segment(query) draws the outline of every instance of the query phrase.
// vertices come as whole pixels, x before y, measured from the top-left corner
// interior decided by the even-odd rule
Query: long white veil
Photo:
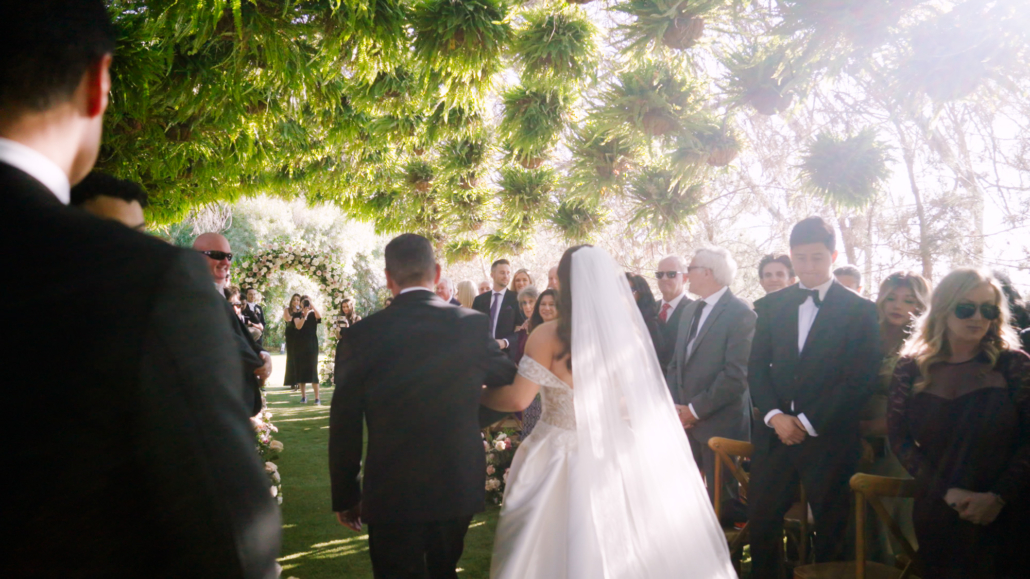
[[[585,480],[607,579],[736,578],[724,534],[716,518],[665,381],[647,329],[632,296],[625,275],[607,252],[599,248],[584,247],[572,255],[571,278],[573,306],[571,348],[575,393],[574,400],[579,442],[581,481]]]

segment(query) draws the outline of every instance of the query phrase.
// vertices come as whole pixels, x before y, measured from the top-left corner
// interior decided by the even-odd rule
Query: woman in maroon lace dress
[[[1000,288],[993,279],[975,270],[963,269],[950,273],[933,292],[930,309],[920,318],[916,334],[906,344],[891,385],[887,419],[891,448],[918,484],[913,517],[922,562],[927,566],[924,578],[999,578],[1025,576],[1030,493],[1030,359],[1019,347]]]

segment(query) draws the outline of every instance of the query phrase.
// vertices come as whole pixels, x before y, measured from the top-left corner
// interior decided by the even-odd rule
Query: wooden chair
[[[714,451],[717,461],[723,464],[740,485],[740,493],[742,497],[748,496],[749,474],[740,467],[737,458],[751,458],[755,446],[747,442],[713,436],[708,442],[709,447]],[[803,486],[800,490],[800,501],[790,508],[784,518],[784,526],[788,533],[795,532],[798,548],[799,564],[807,563],[810,521],[808,516],[807,499]],[[735,569],[740,573],[740,562],[744,545],[748,544],[749,532],[747,522],[740,530],[733,526],[723,528],[726,537]],[[716,468],[715,473],[714,507],[717,517],[721,519],[722,509],[723,468]]]
[[[915,480],[885,477],[866,474],[855,474],[850,481],[850,485],[855,494],[856,536],[856,561],[844,562],[820,563],[794,568],[794,579],[916,579],[918,560],[916,552],[880,500],[881,497],[913,497],[915,490]],[[866,560],[866,536],[865,531],[867,501],[903,549],[904,553],[898,555],[898,568]]]

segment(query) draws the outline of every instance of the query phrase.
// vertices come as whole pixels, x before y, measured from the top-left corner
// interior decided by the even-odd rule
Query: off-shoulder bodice
[[[524,356],[520,362],[518,372],[522,376],[541,386],[542,410],[540,421],[565,430],[576,430],[576,425],[573,389],[567,384],[558,378],[549,370],[529,356]]]

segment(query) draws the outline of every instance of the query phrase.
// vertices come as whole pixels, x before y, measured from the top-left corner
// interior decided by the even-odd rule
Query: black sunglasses
[[[1000,317],[1001,312],[999,307],[993,304],[983,303],[978,306],[973,303],[968,302],[958,304],[954,310],[955,316],[959,319],[969,319],[979,310],[983,318],[990,321],[994,321]]]
[[[220,261],[224,259],[230,262],[233,260],[233,254],[227,252],[217,251],[211,250],[213,251],[202,251],[199,252],[216,261]]]
[[[666,277],[669,279],[674,279],[681,272],[675,271],[655,271],[655,277],[660,280]]]

